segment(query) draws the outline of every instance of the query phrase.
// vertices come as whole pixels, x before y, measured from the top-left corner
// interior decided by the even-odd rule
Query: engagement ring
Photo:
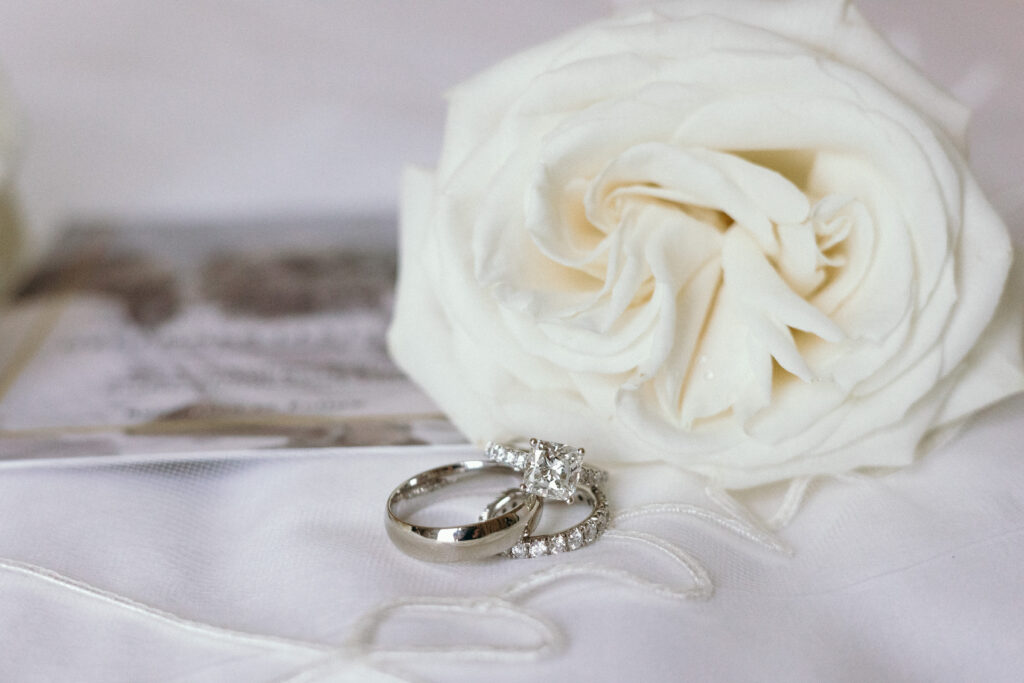
[[[540,496],[546,500],[551,499],[568,503],[572,501],[577,487],[581,485],[590,486],[602,484],[608,477],[605,471],[583,464],[584,449],[556,442],[546,441],[533,438],[528,449],[493,442],[487,443],[486,452],[490,460],[524,473],[523,488],[527,492]]]

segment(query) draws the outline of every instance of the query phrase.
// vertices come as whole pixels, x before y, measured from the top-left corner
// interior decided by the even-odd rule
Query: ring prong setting
[[[523,489],[528,493],[535,494],[543,498],[558,500],[568,503],[572,501],[579,483],[582,471],[583,449],[569,446],[565,444],[537,439],[531,439],[532,450],[524,468]]]

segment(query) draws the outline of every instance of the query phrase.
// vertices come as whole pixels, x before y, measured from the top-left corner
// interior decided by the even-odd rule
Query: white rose
[[[403,190],[398,298],[389,343],[394,357],[474,442],[538,435],[580,445],[599,460],[664,461],[711,476],[725,486],[744,487],[795,476],[908,464],[925,434],[1023,387],[1020,356],[1020,320],[1001,315],[992,323],[1013,255],[1006,229],[979,190],[964,161],[966,110],[919,74],[870,28],[851,4],[819,0],[685,0],[591,25],[509,59],[453,90],[439,169],[407,172]]]

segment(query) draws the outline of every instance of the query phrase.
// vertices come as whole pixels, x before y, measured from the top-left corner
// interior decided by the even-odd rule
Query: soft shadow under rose
[[[598,460],[665,460],[740,488],[794,476],[907,464],[924,436],[1022,387],[1019,313],[994,317],[1013,254],[1006,230],[979,190],[964,161],[966,112],[895,53],[848,3],[815,1],[694,0],[660,5],[578,30],[500,64],[452,91],[447,134],[437,172],[409,171],[403,189],[399,291],[389,342],[395,359],[475,442],[538,435],[585,446]]]

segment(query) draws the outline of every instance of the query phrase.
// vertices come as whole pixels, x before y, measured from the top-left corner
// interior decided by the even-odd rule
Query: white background
[[[393,213],[399,169],[407,161],[431,166],[439,149],[444,113],[443,90],[506,55],[612,10],[625,0],[522,0],[515,2],[468,0],[282,1],[278,2],[165,0],[67,2],[63,0],[0,1],[0,62],[21,106],[25,143],[22,181],[31,209],[45,226],[101,218],[188,220],[272,216],[332,216],[350,213]],[[984,188],[1015,229],[1022,221],[1019,179],[1024,176],[1024,49],[1018,35],[1024,23],[1024,3],[1019,0],[861,0],[862,11],[935,79],[979,109],[972,136],[974,163]]]

